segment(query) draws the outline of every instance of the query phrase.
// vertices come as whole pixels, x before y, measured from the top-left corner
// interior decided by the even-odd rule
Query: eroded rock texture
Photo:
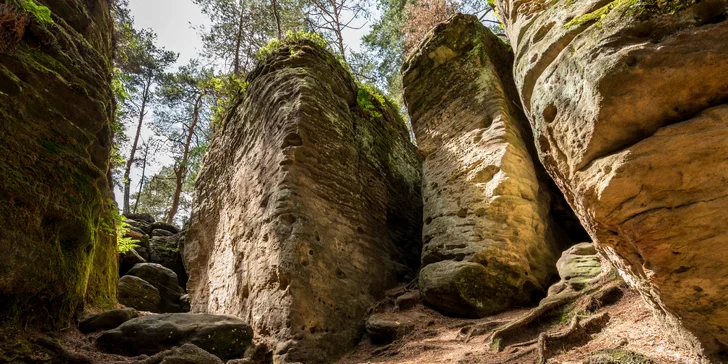
[[[359,90],[350,76],[330,54],[310,42],[302,41],[275,51],[249,77],[250,84],[235,111],[212,143],[197,182],[197,196],[183,254],[190,278],[188,284],[193,312],[225,313],[239,316],[250,322],[258,335],[272,338],[279,343],[275,353],[279,361],[326,362],[352,346],[361,330],[367,310],[399,276],[406,278],[419,263],[421,227],[420,162],[403,123],[389,103],[383,104],[363,90]]]
[[[541,160],[571,203],[600,249],[675,331],[669,334],[690,347],[695,344],[690,337],[681,335],[679,321],[694,334],[711,354],[726,354],[728,342],[728,215],[724,212],[728,197],[728,105],[728,43],[727,0],[651,2],[599,1],[554,2],[501,0],[497,4],[516,54],[515,79],[534,131]]]
[[[423,187],[424,209],[423,246],[420,286],[425,301],[446,313],[462,316],[479,317],[496,313],[517,305],[527,305],[543,297],[550,281],[556,272],[554,266],[562,245],[568,242],[551,221],[551,193],[545,183],[539,181],[539,173],[529,152],[530,134],[527,122],[518,108],[517,96],[510,72],[513,57],[507,46],[481,24],[474,16],[456,15],[447,22],[437,26],[404,66],[404,93],[423,162],[424,178]]]
[[[114,223],[109,212],[114,208],[108,181],[108,163],[111,144],[111,125],[114,109],[111,83],[112,26],[108,0],[35,0],[51,9],[53,22],[45,23],[15,8],[14,2],[5,2],[0,9],[3,25],[0,40],[0,252],[0,323],[31,322],[34,328],[67,327],[72,316],[81,304],[107,305],[115,301],[117,273]],[[6,22],[21,19],[12,30],[17,37],[10,35]]]

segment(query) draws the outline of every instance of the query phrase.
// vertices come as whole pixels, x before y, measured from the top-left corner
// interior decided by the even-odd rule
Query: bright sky
[[[129,5],[136,29],[151,28],[158,36],[158,45],[172,51],[179,53],[178,66],[186,64],[190,59],[198,57],[203,47],[198,31],[193,29],[203,25],[209,25],[209,20],[191,0],[130,0]],[[361,37],[370,31],[368,22],[361,30],[346,30],[344,36],[346,45],[355,50],[359,50]],[[150,177],[161,169],[165,165],[171,165],[172,159],[165,156],[159,156],[147,167],[146,176]],[[141,168],[133,168],[131,175],[131,186],[132,194],[138,190],[141,177]],[[142,139],[147,140],[153,133],[147,125],[142,132]],[[121,207],[123,192],[117,188],[114,196]],[[126,131],[129,138],[133,140],[135,130],[132,126]],[[151,121],[154,113],[150,112],[145,119],[148,125]],[[352,26],[360,26],[366,22],[363,18],[360,22],[354,22]],[[121,152],[128,155],[130,146]]]

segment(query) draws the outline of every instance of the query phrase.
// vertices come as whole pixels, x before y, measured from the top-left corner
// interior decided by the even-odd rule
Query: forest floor
[[[517,337],[512,337],[501,352],[490,349],[488,333],[502,323],[511,321],[527,313],[529,309],[512,310],[499,315],[478,319],[461,319],[444,316],[421,304],[409,310],[396,313],[404,319],[416,322],[414,331],[388,345],[376,345],[366,338],[337,364],[385,363],[537,363],[538,357],[535,347],[539,334],[543,332],[563,332],[570,324],[560,316],[545,317],[518,331]],[[625,289],[624,295],[614,304],[600,308],[597,314],[607,314],[610,320],[600,331],[591,335],[585,340],[571,343],[566,347],[556,350],[546,362],[563,364],[590,363],[598,364],[617,363],[632,363],[687,364],[698,363],[698,359],[669,342],[669,338],[665,337],[656,319],[636,292]],[[490,326],[491,330],[478,329]],[[615,361],[620,356],[623,361]]]

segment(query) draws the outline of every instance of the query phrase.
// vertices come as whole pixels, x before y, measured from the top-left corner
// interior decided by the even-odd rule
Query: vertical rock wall
[[[529,152],[531,140],[527,122],[521,112],[510,72],[513,56],[507,46],[480,23],[475,16],[456,15],[448,21],[437,26],[404,65],[404,94],[423,161],[424,177],[423,187],[424,211],[422,270],[420,276],[420,288],[426,301],[443,312],[459,316],[480,317],[496,313],[517,305],[526,305],[543,297],[555,272],[555,263],[568,240],[552,222],[550,214],[552,196]]]
[[[499,0],[497,5],[516,55],[514,74],[525,109],[533,127],[540,158],[572,205],[602,252],[616,265],[626,280],[638,289],[667,325],[667,335],[698,351],[700,345],[681,329],[682,325],[694,334],[710,355],[728,357],[728,214],[724,211],[728,200],[728,76],[728,0],[680,1],[563,1],[555,2]]]
[[[112,22],[108,3],[104,0],[70,0],[64,1],[36,0],[39,4],[48,6],[52,13],[53,23],[39,22],[33,15],[12,10],[12,4],[2,7],[2,43],[0,55],[0,253],[0,322],[24,324],[33,328],[67,327],[72,316],[82,304],[109,305],[115,301],[117,272],[114,224],[110,214],[109,156],[114,105],[110,87]],[[14,24],[10,33],[9,22]]]
[[[419,261],[421,229],[420,161],[402,120],[388,103],[384,104],[356,86],[353,80],[334,57],[313,43],[300,40],[272,53],[249,77],[249,85],[234,112],[211,144],[197,183],[196,199],[184,250],[185,265],[190,277],[188,285],[193,311],[232,314],[247,319],[259,336],[271,338],[278,343],[274,353],[278,361],[329,362],[353,346],[361,332],[366,312],[397,279],[411,280]]]

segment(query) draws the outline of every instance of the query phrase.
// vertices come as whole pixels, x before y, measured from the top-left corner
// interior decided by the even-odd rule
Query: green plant
[[[296,43],[302,40],[308,40],[326,49],[329,47],[328,41],[319,33],[314,32],[296,31],[298,32],[288,31],[283,38],[280,39],[276,38],[272,39],[267,45],[260,48],[256,54],[256,58],[261,61],[277,50],[288,44]]]
[[[109,233],[115,233],[117,242],[117,249],[119,253],[125,253],[139,246],[138,241],[126,236],[130,229],[129,224],[125,222],[123,216],[120,214],[115,202],[112,200],[108,200],[107,203],[111,212],[115,227],[108,226],[106,223],[101,227]]]
[[[697,2],[694,0],[615,0],[592,12],[576,17],[563,26],[569,28],[591,22],[595,22],[598,27],[602,27],[602,21],[614,10],[618,8],[630,9],[632,14],[640,14],[648,12],[659,14],[673,14],[678,11],[682,10]]]
[[[49,8],[45,6],[39,5],[33,0],[13,0],[13,3],[20,9],[32,15],[41,23],[53,23],[53,20],[51,16],[51,12]]]

